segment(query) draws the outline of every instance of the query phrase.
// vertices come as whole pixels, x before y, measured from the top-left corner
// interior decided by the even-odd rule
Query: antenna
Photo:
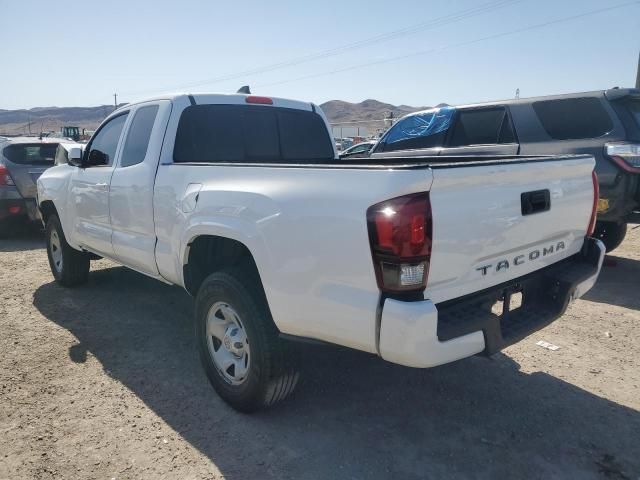
[[[520,98],[520,90],[521,89],[517,88],[515,94],[515,98],[518,99]]]
[[[238,89],[236,93],[243,94],[251,94],[250,88],[248,85],[244,85],[246,86],[243,86],[239,89]]]

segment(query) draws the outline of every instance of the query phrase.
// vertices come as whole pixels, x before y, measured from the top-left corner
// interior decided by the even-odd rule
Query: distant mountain
[[[370,120],[375,121],[379,121],[386,117],[391,113],[396,117],[403,116],[408,113],[428,108],[430,107],[413,107],[405,105],[397,106],[372,99],[368,99],[358,103],[354,103],[338,100],[329,101],[320,105],[330,122],[335,123],[341,122],[362,121]]]
[[[10,110],[0,109],[0,134],[12,134],[37,133],[51,131],[59,131],[61,126],[68,125],[89,129],[95,129],[106,116],[114,110],[112,105],[103,105],[94,107],[38,107],[30,109]],[[372,99],[368,99],[357,104],[339,100],[334,100],[323,103],[321,107],[332,124],[337,124],[341,126],[354,125],[365,127],[372,133],[380,129],[384,129],[383,119],[391,114],[397,118],[412,112],[425,109],[430,107],[414,107],[406,105],[397,106]]]
[[[113,111],[114,107],[110,105],[104,105],[95,107],[38,107],[30,109],[10,110],[0,110],[0,133],[11,134],[36,133],[52,131],[59,131],[60,127],[66,125],[78,126],[82,128],[95,129],[106,116]]]
[[[391,114],[393,117],[398,118],[412,112],[426,109],[430,107],[414,107],[406,105],[397,106],[372,99],[368,99],[358,103],[354,103],[338,100],[329,101],[320,105],[325,114],[332,125],[336,136],[351,136],[356,135],[357,127],[364,127],[366,130],[366,134],[372,134],[386,129],[385,124],[383,120]]]

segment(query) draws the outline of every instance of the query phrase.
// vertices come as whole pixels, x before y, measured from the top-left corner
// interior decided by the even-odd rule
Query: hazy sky
[[[441,102],[460,103],[513,97],[517,87],[524,96],[602,89],[617,86],[634,86],[640,43],[640,3],[627,0],[515,0],[279,1],[240,0],[236,1],[91,1],[65,2],[0,0],[0,108],[9,109],[43,106],[84,106],[113,103],[113,92],[119,92],[118,101],[130,101],[169,91],[194,91],[231,92],[248,83],[256,93],[321,102],[332,99],[359,101],[370,98],[396,104],[431,105]],[[620,8],[568,20],[562,19],[625,4]],[[285,63],[285,68],[265,68]]]

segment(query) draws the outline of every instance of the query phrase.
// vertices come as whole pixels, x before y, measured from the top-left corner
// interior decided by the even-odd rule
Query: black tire
[[[293,391],[297,383],[299,375],[294,366],[293,353],[287,341],[279,339],[278,331],[273,321],[259,281],[254,279],[246,270],[216,272],[206,278],[200,288],[196,300],[196,317],[195,321],[196,339],[202,363],[211,384],[223,400],[236,410],[247,413],[270,407],[283,400]],[[221,303],[232,308],[241,322],[246,336],[246,344],[250,346],[250,355],[246,374],[241,384],[233,384],[216,365],[209,341],[207,330],[208,315]]]
[[[48,220],[46,226],[46,237],[47,255],[52,273],[56,281],[60,284],[66,287],[71,287],[87,283],[90,266],[90,259],[88,254],[74,249],[67,243],[59,218],[55,215],[51,215]],[[55,252],[59,249],[61,262],[57,261]]]
[[[604,221],[602,222],[597,222],[594,237],[597,238],[603,242],[606,248],[606,252],[608,253],[616,249],[623,241],[627,232],[627,224],[615,222]]]

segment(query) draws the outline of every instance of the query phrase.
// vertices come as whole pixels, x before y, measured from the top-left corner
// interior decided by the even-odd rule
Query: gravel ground
[[[95,262],[88,286],[67,291],[52,282],[40,234],[24,234],[0,244],[0,479],[250,478],[399,478],[602,478],[639,480],[640,474],[640,228],[631,231],[624,244],[607,259],[600,281],[585,299],[575,302],[563,318],[491,359],[476,357],[434,369],[416,370],[392,365],[370,355],[339,348],[304,346],[303,378],[295,394],[279,408],[252,416],[237,414],[217,398],[201,369],[192,336],[192,300],[179,288],[169,287],[106,261]],[[541,339],[561,347],[553,352],[534,344]]]

